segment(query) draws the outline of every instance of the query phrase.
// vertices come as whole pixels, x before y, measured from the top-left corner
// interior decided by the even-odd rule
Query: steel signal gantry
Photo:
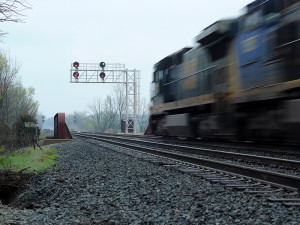
[[[126,127],[125,132],[128,133],[128,127],[134,127],[134,133],[136,133],[137,113],[137,108],[139,100],[139,79],[140,71],[135,69],[133,70],[129,70],[125,68],[125,64],[114,63],[110,63],[106,64],[105,62],[97,63],[81,63],[75,62],[71,64],[70,75],[70,83],[109,83],[116,84],[118,83],[125,84],[126,88]],[[76,76],[72,75],[76,72]],[[105,72],[103,71],[105,67]]]

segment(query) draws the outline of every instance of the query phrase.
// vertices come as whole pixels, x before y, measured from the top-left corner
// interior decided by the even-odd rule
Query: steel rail
[[[241,141],[239,142],[232,142],[224,140],[213,140],[215,139],[208,140],[198,139],[193,140],[195,141],[189,140],[194,147],[205,148],[200,145],[206,145],[213,147],[228,148],[228,147],[239,150],[239,147],[241,151],[245,150],[249,151],[251,147],[251,151],[267,153],[280,153],[284,151],[284,153],[288,153],[297,154],[300,156],[299,146],[297,147],[294,145],[276,145],[268,143],[270,145],[263,144],[259,144],[255,146],[259,149],[252,149],[254,146],[250,143]],[[97,135],[101,135],[117,137],[133,138],[141,140],[152,140],[154,139],[159,141],[162,143],[175,143],[176,146],[177,142],[180,146],[182,140],[180,138],[176,139],[177,138],[159,136],[153,135],[139,135],[127,133],[124,137],[124,134],[105,133],[83,132],[82,133]],[[239,144],[242,146],[235,146],[235,144]]]
[[[105,142],[123,147],[145,152],[158,155],[177,160],[179,160],[197,165],[203,166],[228,172],[242,175],[244,176],[253,178],[286,186],[294,188],[300,189],[300,177],[296,176],[288,175],[280,173],[272,172],[260,169],[251,168],[245,166],[235,165],[228,163],[206,159],[199,158],[171,152],[160,150],[156,150],[151,148],[133,145],[132,144],[116,142],[108,139],[99,137],[91,136],[84,134],[73,134],[74,136],[78,136],[84,138],[92,139]]]
[[[256,162],[272,164],[274,165],[300,169],[300,161],[294,160],[276,158],[272,157],[260,156],[253,155],[241,153],[227,152],[226,151],[214,150],[205,148],[197,147],[181,146],[170,144],[161,143],[150,141],[140,140],[130,139],[122,137],[110,136],[110,138],[113,138],[123,140],[129,140],[132,142],[149,144],[154,145],[154,144],[160,147],[164,147],[171,148],[174,150],[183,151],[183,150],[193,154],[198,153],[202,153],[207,155],[211,155],[221,157],[225,157],[235,159],[241,159]],[[106,135],[96,134],[92,134],[97,137],[98,136],[107,137]]]

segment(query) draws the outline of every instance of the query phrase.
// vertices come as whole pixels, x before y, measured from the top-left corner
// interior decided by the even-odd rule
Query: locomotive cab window
[[[158,71],[157,71],[155,72],[154,73],[154,81],[156,84],[159,80],[158,75]]]
[[[158,79],[161,80],[163,79],[163,71],[162,70],[158,72]]]
[[[163,73],[164,76],[168,75],[168,69],[165,69]]]

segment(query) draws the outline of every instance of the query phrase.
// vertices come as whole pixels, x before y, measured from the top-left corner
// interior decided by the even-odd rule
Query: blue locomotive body
[[[238,138],[258,140],[282,140],[299,143],[300,139],[292,130],[300,127],[300,5],[299,1],[273,0],[265,1],[257,0],[247,6],[248,12],[244,15],[235,19],[218,21],[206,28],[196,37],[197,45],[193,48],[184,48],[172,54],[155,64],[154,70],[150,122],[153,134],[159,135],[193,137],[217,137]]]

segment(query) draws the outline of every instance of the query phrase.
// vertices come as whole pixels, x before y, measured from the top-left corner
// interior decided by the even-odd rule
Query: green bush
[[[10,157],[5,155],[1,156],[0,157],[0,168],[2,168],[4,170],[9,170],[11,167],[11,163],[12,161]]]
[[[25,122],[32,122],[37,123],[37,120],[29,114],[28,113],[24,113],[22,114],[21,114],[13,126],[13,130],[15,137],[15,143],[16,147],[24,147],[32,145],[36,137],[36,128],[29,128],[25,127]],[[37,138],[40,134],[40,130],[38,127],[37,136]]]
[[[0,153],[3,153],[5,150],[4,146],[0,146]]]
[[[3,170],[7,170],[10,169],[11,164],[11,160],[9,156],[5,155],[1,155],[3,156],[0,155],[0,170],[2,168]],[[5,150],[4,146],[0,146],[0,154],[5,152]]]

